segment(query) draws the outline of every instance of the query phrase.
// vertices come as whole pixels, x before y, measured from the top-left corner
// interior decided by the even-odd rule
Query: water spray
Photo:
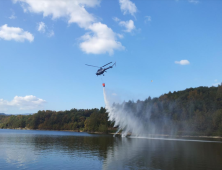
[[[143,125],[141,124],[139,119],[131,113],[124,110],[124,106],[119,108],[115,106],[112,106],[107,97],[105,89],[105,83],[103,87],[103,92],[104,96],[105,106],[108,112],[109,121],[114,122],[114,127],[117,127],[118,125],[118,129],[114,136],[120,132],[121,130],[121,136],[124,137],[130,134],[132,134],[136,135],[141,134],[142,131],[143,133]]]
[[[166,117],[161,117],[156,120],[152,118],[154,111],[154,113],[158,112],[158,108],[156,108],[155,104],[151,103],[149,104],[129,102],[124,102],[121,104],[113,104],[110,99],[109,101],[109,96],[107,96],[105,88],[105,83],[103,83],[103,90],[105,105],[105,107],[108,113],[109,121],[114,122],[114,127],[118,127],[118,129],[114,136],[121,131],[121,136],[124,137],[128,135],[131,135],[139,137],[144,136],[156,135],[157,134],[162,135],[166,131],[165,126],[165,125],[169,125],[171,126],[170,135],[176,134],[175,133],[177,128],[175,127],[170,119]]]

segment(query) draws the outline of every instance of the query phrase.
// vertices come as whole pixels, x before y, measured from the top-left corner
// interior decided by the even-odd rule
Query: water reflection
[[[102,163],[105,158],[107,154],[108,147],[112,147],[114,138],[110,135],[92,135],[85,133],[72,133],[60,132],[51,132],[54,133],[50,135],[50,130],[47,134],[45,131],[17,131],[15,134],[15,131],[7,130],[8,134],[4,131],[0,130],[0,162],[1,168],[6,169],[69,169],[102,169]]]
[[[103,167],[104,170],[119,169],[146,169],[155,170],[159,169],[170,170],[181,170],[214,169],[218,169],[218,170],[222,168],[222,143],[212,143],[188,141],[174,140],[165,140],[133,138],[123,138],[121,139],[117,139],[114,147],[108,150],[107,158],[104,162]]]
[[[36,161],[38,158],[38,154],[37,156],[34,152],[30,152],[31,149],[32,151],[32,147],[31,146],[26,144],[27,141],[26,138],[24,138],[18,135],[13,136],[15,137],[9,138],[0,134],[0,163],[2,168],[4,169],[12,169],[12,167],[17,168],[24,168],[26,164],[32,163]],[[5,164],[4,163],[3,159],[4,161],[5,159]]]
[[[24,165],[28,163],[33,162],[38,159],[38,156],[32,152],[27,152],[28,147],[21,146],[19,147],[19,151],[18,153],[18,148],[14,148],[17,146],[13,146],[9,148],[8,147],[4,149],[3,153],[1,149],[1,154],[4,155],[5,158],[7,163],[10,164],[15,164],[17,168],[22,167],[24,166]]]
[[[14,131],[0,130],[0,164],[2,169],[102,169],[106,170],[121,169],[126,169],[175,170],[183,170],[188,169],[192,170],[213,169],[222,169],[222,143],[208,143],[204,142],[165,140],[130,138],[113,137],[109,135],[92,135],[85,133],[73,133],[45,131]]]
[[[57,137],[39,136],[34,138],[34,146],[35,151],[40,152],[49,152],[53,151],[70,155],[71,156],[77,156],[75,155],[87,157],[88,156],[96,156],[100,159],[103,160],[106,156],[108,148],[108,147],[112,147],[114,138],[110,135],[111,136],[99,136],[89,137],[71,136]]]

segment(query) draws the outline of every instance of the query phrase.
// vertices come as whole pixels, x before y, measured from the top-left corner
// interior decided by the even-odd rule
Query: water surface
[[[199,140],[201,139],[175,139],[137,138],[133,137],[129,138],[114,137],[110,135],[97,135],[85,133],[55,131],[21,130],[6,130],[0,129],[0,169],[84,169],[102,169],[106,170],[121,169],[138,169],[161,170],[201,170],[205,169],[220,170],[222,169],[222,145],[221,141],[209,139]]]

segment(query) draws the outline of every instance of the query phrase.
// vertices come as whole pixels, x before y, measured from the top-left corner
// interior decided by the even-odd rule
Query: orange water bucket
[[[102,87],[105,87],[105,83],[101,84],[104,86]]]

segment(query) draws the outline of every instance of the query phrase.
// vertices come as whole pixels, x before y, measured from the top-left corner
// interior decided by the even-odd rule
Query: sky
[[[103,95],[102,83],[105,83],[107,92],[115,102],[144,100],[150,96],[157,97],[170,91],[173,92],[201,86],[216,86],[222,82],[222,9],[221,11],[222,1],[216,0],[64,0],[0,0],[0,7],[0,113],[13,114],[35,113],[39,110],[69,110],[73,108],[82,109],[100,108],[105,106]],[[116,62],[116,66],[108,70],[105,76],[96,76],[97,67],[87,67],[86,64],[102,66],[110,62]]]

